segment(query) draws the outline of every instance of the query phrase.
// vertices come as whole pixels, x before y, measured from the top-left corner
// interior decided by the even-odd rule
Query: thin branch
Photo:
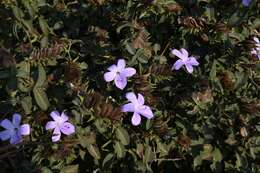
[[[178,158],[170,159],[166,159],[160,158],[162,159],[159,158],[157,159],[153,159],[152,162],[155,161],[170,161],[174,162],[177,161],[184,160],[184,158]]]

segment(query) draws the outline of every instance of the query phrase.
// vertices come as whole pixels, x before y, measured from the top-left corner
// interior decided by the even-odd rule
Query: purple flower
[[[256,45],[255,43],[256,48],[254,48],[251,50],[251,54],[254,55],[256,55],[260,61],[260,42],[258,38],[256,37],[253,38],[256,43]]]
[[[130,92],[126,94],[126,98],[132,103],[128,103],[122,106],[122,111],[125,112],[134,112],[133,116],[131,121],[134,126],[135,126],[139,125],[141,121],[141,116],[139,115],[142,115],[147,118],[150,119],[154,117],[153,112],[152,112],[150,107],[145,105],[144,104],[144,97],[140,94],[138,94],[138,99],[136,96],[133,92]]]
[[[104,74],[104,78],[106,82],[110,82],[114,80],[116,87],[117,87],[122,90],[123,89],[124,89],[127,84],[127,77],[129,77],[133,76],[136,72],[137,71],[133,68],[125,68],[126,64],[124,59],[119,59],[117,63],[117,65],[113,65],[108,68],[109,72],[107,72]]]
[[[52,141],[55,142],[59,141],[61,136],[61,132],[66,135],[70,135],[74,133],[75,131],[75,126],[70,123],[66,121],[68,121],[68,117],[63,111],[61,115],[56,111],[52,111],[51,114],[50,114],[54,121],[50,121],[45,125],[46,130],[53,129],[54,129],[53,135],[52,137]]]
[[[21,115],[16,113],[14,113],[12,119],[12,123],[10,120],[6,119],[3,120],[0,124],[2,127],[6,129],[6,130],[0,132],[0,136],[1,140],[6,140],[10,139],[10,143],[12,144],[16,144],[22,141],[22,135],[29,135],[30,133],[30,126],[31,125],[27,124],[20,125],[21,121]]]
[[[184,64],[186,68],[189,73],[192,73],[193,71],[193,66],[198,66],[199,64],[195,58],[193,57],[189,57],[188,54],[187,50],[183,48],[181,48],[180,51],[176,49],[174,49],[170,52],[174,55],[180,58],[180,60],[177,60],[173,66],[172,69],[179,70]]]
[[[242,4],[245,6],[249,6],[249,5],[251,1],[252,0],[242,0]]]

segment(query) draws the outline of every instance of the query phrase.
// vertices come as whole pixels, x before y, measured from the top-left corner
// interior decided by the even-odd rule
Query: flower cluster
[[[130,103],[128,103],[122,106],[122,111],[125,112],[133,112],[132,120],[131,121],[134,126],[136,126],[140,124],[141,120],[141,115],[149,119],[153,118],[153,113],[150,107],[146,105],[144,105],[145,101],[144,97],[141,93],[136,94],[132,92],[127,92],[126,97]],[[116,87],[122,90],[126,87],[127,83],[127,78],[132,76],[136,74],[136,70],[134,68],[128,67],[126,69],[126,63],[124,59],[119,59],[117,63],[117,65],[113,64],[108,69],[109,72],[104,73],[104,78],[106,82],[110,82],[114,80]],[[184,65],[189,73],[193,73],[193,66],[198,66],[199,64],[195,58],[193,57],[189,57],[186,49],[182,48],[180,51],[176,49],[172,49],[172,54],[180,58],[180,60],[177,60],[173,66],[172,69],[178,70]]]
[[[242,0],[242,4],[245,6],[249,6],[251,1],[252,0]]]
[[[256,47],[251,50],[251,54],[257,56],[260,61],[260,42],[258,38],[256,37],[253,38],[256,43],[255,46]]]
[[[21,115],[17,113],[13,114],[12,123],[9,119],[4,119],[0,124],[5,130],[0,132],[0,140],[6,140],[10,139],[10,144],[16,144],[22,141],[22,135],[30,135],[30,125],[26,124],[20,125],[21,121]],[[132,92],[126,93],[126,97],[130,103],[128,103],[122,106],[122,112],[133,112],[133,115],[131,121],[134,126],[140,125],[141,121],[141,115],[149,119],[153,118],[153,113],[150,107],[146,105],[144,105],[145,101],[144,97],[141,93],[136,94]],[[127,83],[127,78],[132,76],[136,74],[136,70],[131,67],[126,67],[126,63],[124,59],[118,59],[117,65],[113,64],[108,68],[109,72],[104,73],[104,78],[106,82],[114,81],[117,88],[122,90],[126,87]],[[50,121],[46,124],[45,128],[46,130],[53,129],[52,141],[55,142],[59,141],[62,133],[66,135],[70,135],[75,133],[75,129],[74,125],[68,122],[68,117],[63,111],[61,115],[56,111],[51,111],[50,115],[54,121]],[[189,74],[193,72],[193,66],[198,66],[199,64],[195,57],[189,55],[187,50],[183,48],[179,50],[175,49],[171,49],[171,53],[181,59],[178,59],[171,68],[175,70],[179,70],[183,66],[185,66]],[[251,50],[251,54],[257,56],[260,61],[260,42],[258,38],[254,36],[255,45],[256,47]],[[248,7],[250,1],[243,0],[243,4]]]
[[[14,113],[12,119],[12,123],[9,119],[4,119],[0,124],[5,130],[0,132],[0,139],[4,141],[10,139],[10,143],[13,144],[17,144],[21,142],[22,142],[22,135],[29,135],[30,133],[30,125],[28,124],[19,125],[21,124],[21,115],[16,113]],[[75,131],[75,126],[68,122],[67,123],[68,119],[67,115],[63,112],[60,117],[58,111],[54,111],[50,114],[54,121],[49,121],[46,125],[46,130],[50,129],[54,129],[53,135],[52,137],[52,141],[55,142],[59,141],[62,133],[66,135],[70,135],[74,133]]]
[[[10,120],[6,119],[3,120],[0,124],[0,125],[7,130],[3,130],[5,131],[0,132],[0,136],[1,140],[6,140],[10,139],[10,143],[12,144],[16,144],[22,141],[22,135],[29,135],[30,133],[30,126],[31,125],[27,124],[20,125],[21,121],[21,115],[16,113],[14,113],[12,119],[12,123]]]
[[[183,48],[181,48],[179,52],[177,49],[174,49],[170,52],[174,55],[180,58],[180,59],[176,61],[172,68],[172,69],[179,70],[184,64],[186,68],[189,73],[192,73],[193,71],[193,66],[198,66],[199,64],[195,58],[193,57],[189,57],[188,54],[187,50]]]
[[[53,142],[56,142],[60,140],[61,134],[62,133],[66,135],[70,135],[74,133],[75,131],[75,127],[70,123],[66,121],[68,121],[68,117],[63,111],[61,115],[56,111],[52,111],[50,115],[54,121],[50,121],[45,125],[46,130],[53,129],[54,129],[52,139]]]
[[[126,97],[131,103],[126,104],[122,106],[122,111],[125,112],[133,112],[132,123],[135,126],[139,125],[141,121],[141,115],[149,119],[153,118],[153,113],[150,107],[145,105],[144,104],[145,100],[142,94],[138,93],[138,99],[135,94],[136,93],[130,92],[126,94]],[[131,77],[132,76],[136,73],[135,69],[130,67],[126,68],[125,69],[126,63],[124,59],[119,59],[117,63],[117,65],[113,65],[108,68],[109,72],[105,72],[104,77],[105,81],[109,82],[114,80],[116,87],[117,87],[122,90],[126,87],[127,83],[127,77]]]
[[[110,82],[114,80],[116,87],[122,90],[126,87],[127,83],[127,78],[133,76],[136,72],[137,71],[133,68],[125,68],[126,64],[125,60],[123,59],[119,59],[116,66],[115,64],[114,64],[108,68],[109,72],[105,73],[104,76],[105,81]]]

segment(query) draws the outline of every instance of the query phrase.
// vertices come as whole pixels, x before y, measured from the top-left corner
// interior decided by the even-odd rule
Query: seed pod
[[[251,114],[254,113],[260,112],[260,104],[259,100],[258,102],[250,102],[250,103],[243,101],[241,101],[240,107],[242,111],[244,111]]]
[[[60,159],[62,159],[68,157],[72,152],[72,148],[71,147],[67,147],[63,145],[59,145],[59,147],[56,151],[55,149],[53,153],[55,153],[55,158]]]
[[[93,108],[95,116],[104,117],[114,121],[120,121],[123,115],[123,113],[119,107],[115,107],[111,104],[106,102],[104,99],[104,97],[100,94],[96,92],[92,92],[85,95],[83,105],[87,108]]]
[[[12,67],[16,65],[16,61],[14,57],[6,50],[2,48],[0,48],[0,68],[8,68]]]
[[[179,23],[187,27],[187,28],[194,29],[202,30],[204,27],[204,21],[200,18],[194,18],[190,16],[186,17],[183,17],[178,19]]]
[[[153,129],[156,134],[165,139],[168,139],[169,137],[169,128],[167,124],[167,121],[165,121],[161,118],[155,118],[153,122]]]
[[[140,93],[145,96],[147,103],[152,106],[156,104],[157,100],[156,99],[152,94],[151,91],[152,93],[151,85],[148,79],[150,75],[150,73],[146,73],[148,74],[140,75],[135,75],[134,78],[134,88],[137,93]]]
[[[116,107],[118,108],[112,107],[114,106],[108,103],[103,102],[99,107],[95,107],[94,109],[94,113],[98,116],[103,117],[105,117],[112,120],[118,121],[122,118],[123,114],[120,108]]]
[[[230,31],[230,28],[227,24],[223,23],[217,23],[215,26],[215,30],[218,32],[226,33]]]
[[[259,85],[260,87],[260,77],[256,77],[258,78],[254,78],[255,83]]]
[[[150,73],[146,73],[148,74],[140,75],[135,75],[134,78],[134,87],[137,93],[142,93],[140,94],[147,95],[145,94],[150,93],[151,89],[150,83],[148,79],[150,75]]]
[[[33,120],[37,123],[44,126],[48,121],[49,120],[49,116],[46,112],[42,111],[39,111],[35,113],[35,116]]]
[[[240,129],[240,135],[243,137],[247,137],[248,136],[248,132],[246,128],[247,127],[243,127],[241,128]]]
[[[185,135],[179,135],[177,139],[177,143],[181,146],[183,150],[188,150],[189,147],[191,143],[191,141],[189,137]]]
[[[165,11],[177,13],[182,11],[182,7],[177,3],[171,3],[167,4],[163,7],[167,10]]]
[[[57,44],[55,44],[51,47],[47,48],[34,49],[31,54],[32,59],[34,60],[38,60],[52,57],[56,58],[59,54],[60,56],[61,50],[62,52],[63,45],[59,44],[55,43]]]
[[[86,94],[86,96],[84,98],[84,106],[87,108],[95,107],[99,106],[99,105],[102,101],[104,99],[102,95],[101,97],[101,94],[94,92],[92,93]]]
[[[72,61],[68,63],[65,66],[65,81],[68,82],[73,82],[71,83],[78,81],[80,77],[81,71],[80,73],[80,69],[77,63],[76,62],[72,62]]]
[[[214,100],[212,90],[209,88],[206,89],[199,92],[196,92],[192,93],[192,97],[195,102],[197,103],[201,103],[205,104],[212,103]]]
[[[173,74],[173,71],[171,70],[171,66],[170,66],[166,64],[152,64],[152,67],[151,65],[150,70],[151,74],[164,76],[168,76]]]
[[[233,90],[235,85],[235,80],[233,76],[232,77],[231,73],[225,72],[221,73],[220,72],[220,76],[219,74],[218,77],[221,83],[225,89],[229,90]]]
[[[105,0],[90,0],[89,2],[93,5],[99,6],[104,4],[105,2]]]
[[[256,43],[254,39],[253,40],[253,36],[251,36],[245,39],[245,40],[240,43],[239,42],[239,46],[240,46],[245,49],[250,50],[254,48],[256,48]]]
[[[141,29],[138,34],[136,38],[134,40],[132,44],[133,48],[137,49],[140,48],[144,48],[148,46],[149,33],[144,29]]]

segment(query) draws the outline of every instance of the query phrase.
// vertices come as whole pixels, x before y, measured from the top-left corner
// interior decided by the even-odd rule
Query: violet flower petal
[[[183,52],[178,51],[180,50],[174,49],[171,51],[172,54],[180,58],[181,59],[188,58],[186,57],[181,53]]]
[[[68,121],[68,117],[65,112],[62,112],[61,117],[62,121],[60,122],[63,123],[67,121]]]
[[[135,110],[135,105],[133,103],[129,103],[124,105],[123,105],[121,109],[122,109],[122,112],[134,112]]]
[[[57,123],[54,121],[51,121],[47,122],[47,123],[45,127],[46,130],[53,129],[57,126]]]
[[[172,68],[172,69],[179,70],[184,64],[182,60],[182,59],[178,60],[174,63],[174,64]]]
[[[257,56],[260,61],[260,52]]]
[[[138,113],[134,112],[134,113],[131,120],[132,124],[135,126],[139,125],[141,121],[141,117]]]
[[[115,72],[106,72],[104,75],[104,79],[106,82],[110,82],[114,80],[116,76],[117,73]]]
[[[4,141],[5,140],[9,139],[11,137],[10,130],[3,130],[5,131],[1,131],[0,134],[0,139]]]
[[[13,124],[12,124],[10,120],[6,119],[4,119],[1,123],[0,125],[6,129],[13,130],[15,128]]]
[[[126,68],[121,71],[120,75],[124,76],[125,77],[130,77],[134,75],[135,73],[136,75],[136,70],[134,68],[128,67],[130,68]]]
[[[50,114],[50,115],[53,119],[53,120],[57,122],[61,122],[61,120],[60,113],[57,111],[52,111]]]
[[[185,64],[186,68],[189,73],[192,73],[193,71],[193,66],[190,64]]]
[[[188,61],[188,64],[191,64],[193,66],[198,66],[199,64],[199,63],[194,57],[190,57]]]
[[[258,38],[256,37],[253,38],[257,45],[258,44],[260,43],[260,42]]]
[[[126,98],[135,105],[139,103],[138,102],[136,96],[133,92],[130,92],[126,93]]]
[[[115,78],[115,83],[116,87],[122,90],[126,87],[127,83],[127,81],[126,77],[119,75],[118,74]]]
[[[21,135],[29,135],[30,133],[30,125],[28,124],[23,124],[22,126],[21,124],[20,131]]]
[[[68,122],[65,122],[61,125],[60,130],[63,134],[69,135],[74,133],[75,132],[75,128],[73,124],[72,126],[72,124]]]
[[[10,143],[12,144],[16,144],[22,141],[22,137],[20,133],[15,133],[11,136]]]
[[[188,53],[186,49],[182,48],[180,49],[182,53],[182,56],[187,57],[188,57]]]
[[[57,126],[54,130],[52,138],[52,141],[55,142],[59,141],[61,136],[60,128],[58,127]]]
[[[154,118],[153,117],[153,113],[150,107],[145,105],[142,106],[142,107],[138,109],[138,113],[142,115],[148,119]]]
[[[252,49],[251,54],[257,54],[257,53],[256,49]]]
[[[14,127],[19,128],[21,121],[21,115],[16,113],[14,113],[12,119],[12,123]]]
[[[60,140],[61,136],[61,134],[53,134],[52,138],[52,142],[56,142]]]
[[[108,68],[109,71],[112,72],[116,72],[117,70],[117,66],[114,64],[109,67]]]
[[[125,68],[126,64],[125,60],[123,59],[119,59],[117,65],[117,66],[118,71],[122,72],[120,71],[123,70]]]
[[[137,98],[139,105],[143,105],[145,101],[143,95],[142,95],[138,93],[138,100]]]
[[[252,0],[243,0],[242,3],[244,6],[249,6],[249,5],[251,1]]]

